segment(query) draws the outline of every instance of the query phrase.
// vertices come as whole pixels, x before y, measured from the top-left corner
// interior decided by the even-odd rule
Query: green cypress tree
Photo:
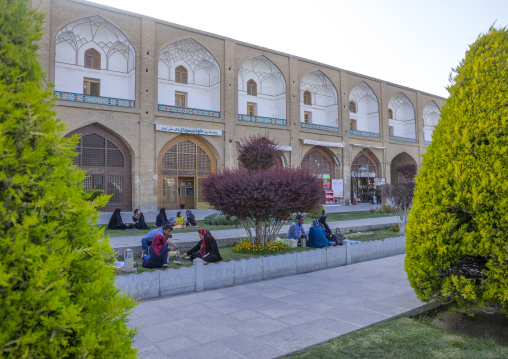
[[[508,167],[508,35],[506,28],[497,29],[492,26],[487,33],[481,36],[469,47],[465,57],[451,75],[450,95],[442,109],[441,118],[433,134],[433,141],[423,159],[416,183],[415,196],[406,231],[407,238],[405,267],[411,284],[422,301],[454,301],[462,307],[496,307],[504,310],[508,309],[508,182],[506,178]]]
[[[107,264],[114,254],[107,240],[101,241],[103,233],[92,224],[97,218],[96,206],[105,204],[107,198],[101,197],[90,204],[81,187],[85,174],[72,165],[71,159],[76,141],[62,139],[64,126],[54,119],[52,94],[43,83],[44,74],[37,58],[37,41],[41,39],[43,16],[29,7],[29,0],[0,0],[0,358],[65,358],[74,357],[107,358],[134,358],[137,350],[130,348],[135,331],[128,328],[124,321],[135,305],[131,299],[120,295],[115,286],[112,266]]]

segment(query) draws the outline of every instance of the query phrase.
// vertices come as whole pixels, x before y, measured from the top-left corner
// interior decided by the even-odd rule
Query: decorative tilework
[[[430,145],[432,142],[433,141],[424,140],[424,144],[426,145]]]
[[[158,104],[158,111],[171,113],[175,113],[187,115],[199,116],[216,118],[221,119],[221,112],[214,111],[202,109],[198,109],[186,107],[174,106],[166,105],[162,104]]]
[[[241,121],[253,122],[264,123],[269,124],[286,126],[288,124],[287,123],[286,119],[271,118],[256,116],[252,116],[240,114],[238,116],[238,120]]]
[[[135,100],[119,99],[113,98],[92,96],[80,94],[70,93],[65,92],[55,91],[55,96],[60,100],[78,102],[94,104],[106,105],[110,106],[123,107],[134,108],[135,104]]]
[[[415,143],[417,142],[416,139],[403,137],[395,136],[390,136],[390,140],[401,142]]]
[[[374,138],[380,138],[380,133],[374,133],[365,131],[351,130],[350,129],[350,134],[353,135],[365,137]]]
[[[301,128],[311,129],[329,132],[339,133],[339,129],[338,127],[334,127],[323,125],[314,124],[310,123],[301,122]]]

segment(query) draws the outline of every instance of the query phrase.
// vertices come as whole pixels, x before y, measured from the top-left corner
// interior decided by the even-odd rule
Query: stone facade
[[[56,109],[59,117],[67,125],[69,133],[90,125],[112,136],[113,140],[123,144],[132,160],[129,168],[131,188],[116,188],[105,179],[104,188],[130,198],[122,204],[124,209],[140,208],[145,211],[154,211],[163,206],[170,208],[204,208],[207,204],[200,201],[198,177],[207,173],[165,171],[162,161],[173,146],[187,140],[205,152],[211,163],[206,168],[211,171],[238,167],[236,156],[241,140],[260,133],[268,135],[282,147],[281,160],[285,166],[300,166],[306,155],[318,147],[327,162],[331,162],[330,179],[343,179],[344,191],[339,203],[348,204],[359,190],[351,184],[359,179],[350,176],[356,172],[353,166],[356,157],[367,152],[376,164],[375,177],[390,183],[393,170],[390,166],[395,159],[409,159],[418,165],[429,141],[424,138],[424,126],[428,137],[430,121],[434,124],[444,102],[443,98],[324,64],[156,19],[91,3],[63,0],[41,0],[33,5],[47,13],[44,29],[46,33],[40,43],[40,60],[51,83],[55,83],[57,51],[57,34],[69,24],[86,18],[101,19],[110,28],[122,33],[135,53],[134,60],[134,108],[105,104],[90,96],[84,101],[58,100]],[[214,101],[219,101],[220,115],[209,116],[203,111],[215,107],[211,105],[192,106],[195,110],[178,109],[168,102],[161,105],[169,105],[172,112],[160,111],[158,68],[160,53],[174,42],[191,39],[206,49],[220,69],[220,101],[216,91]],[[261,56],[269,60],[280,73],[285,94],[285,110],[284,126],[252,115],[241,122],[238,115],[248,115],[247,110],[239,107],[239,72],[245,62]],[[335,116],[328,111],[326,123],[306,123],[302,116],[303,96],[301,92],[302,80],[311,73],[326,77],[334,87],[337,97],[326,101],[339,109]],[[379,123],[373,136],[369,131],[350,131],[350,93],[361,81],[366,84],[377,99]],[[388,111],[390,100],[399,93],[405,96],[414,109],[414,116],[408,120],[414,122],[414,138],[391,137]],[[94,47],[93,36],[83,32],[76,46]],[[182,127],[195,133],[164,132],[156,129],[157,125],[175,128]],[[436,109],[431,121],[424,118],[424,108]],[[200,129],[221,131],[219,136],[199,134]],[[79,61],[75,64],[64,64],[81,72]],[[187,96],[193,96],[196,87],[189,86]],[[303,143],[303,139],[317,141],[317,146]],[[331,147],[318,142],[336,143],[343,147]],[[183,202],[183,196],[189,197],[187,202]],[[94,31],[94,21],[89,27]],[[279,100],[275,106],[282,106]]]

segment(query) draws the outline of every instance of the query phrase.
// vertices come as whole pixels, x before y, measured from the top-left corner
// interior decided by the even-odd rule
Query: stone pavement
[[[318,344],[359,329],[403,315],[411,315],[428,310],[436,305],[425,305],[418,300],[409,284],[403,266],[404,254],[371,261],[308,273],[220,289],[144,301],[138,305],[131,316],[131,325],[139,327],[134,346],[139,349],[141,358],[205,359],[252,358],[275,358],[297,350]]]
[[[358,231],[364,231],[369,229],[389,226],[399,223],[396,216],[384,217],[342,221],[332,222],[328,222],[330,228],[333,230],[338,227],[342,230],[354,229]],[[143,235],[134,235],[119,237],[110,237],[109,241],[112,247],[121,253],[127,248],[131,248],[135,255],[141,254],[141,239]],[[212,234],[220,246],[227,245],[232,245],[228,239],[235,240],[247,237],[245,229],[241,227],[237,229],[219,230],[212,231]],[[173,232],[173,237],[170,241],[182,244],[182,248],[191,248],[199,240],[197,228],[195,232],[178,233],[177,230]],[[289,225],[282,227],[280,234],[281,238],[288,233]],[[312,224],[305,224],[304,228],[307,233]],[[125,234],[133,234],[137,231],[125,231]]]

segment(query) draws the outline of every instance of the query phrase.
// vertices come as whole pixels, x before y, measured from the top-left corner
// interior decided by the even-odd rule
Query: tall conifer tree
[[[407,227],[406,261],[405,266],[410,282],[420,299],[427,301],[435,300],[454,301],[464,307],[490,306],[507,309],[508,305],[508,157],[508,35],[506,28],[498,29],[492,28],[469,47],[465,57],[452,73],[449,90],[450,96],[442,110],[440,121],[433,134],[433,141],[423,159],[416,184],[415,196]]]
[[[130,347],[134,331],[126,327],[125,320],[134,305],[130,299],[119,295],[114,283],[113,268],[106,263],[113,255],[109,242],[100,240],[104,234],[92,224],[97,217],[96,206],[105,204],[105,197],[89,203],[81,187],[85,175],[71,163],[75,141],[62,139],[64,126],[55,120],[50,91],[44,85],[44,75],[37,58],[37,42],[42,36],[41,25],[44,17],[30,8],[28,0],[0,0],[0,358],[32,357],[37,358],[124,358],[135,357],[136,351]]]

